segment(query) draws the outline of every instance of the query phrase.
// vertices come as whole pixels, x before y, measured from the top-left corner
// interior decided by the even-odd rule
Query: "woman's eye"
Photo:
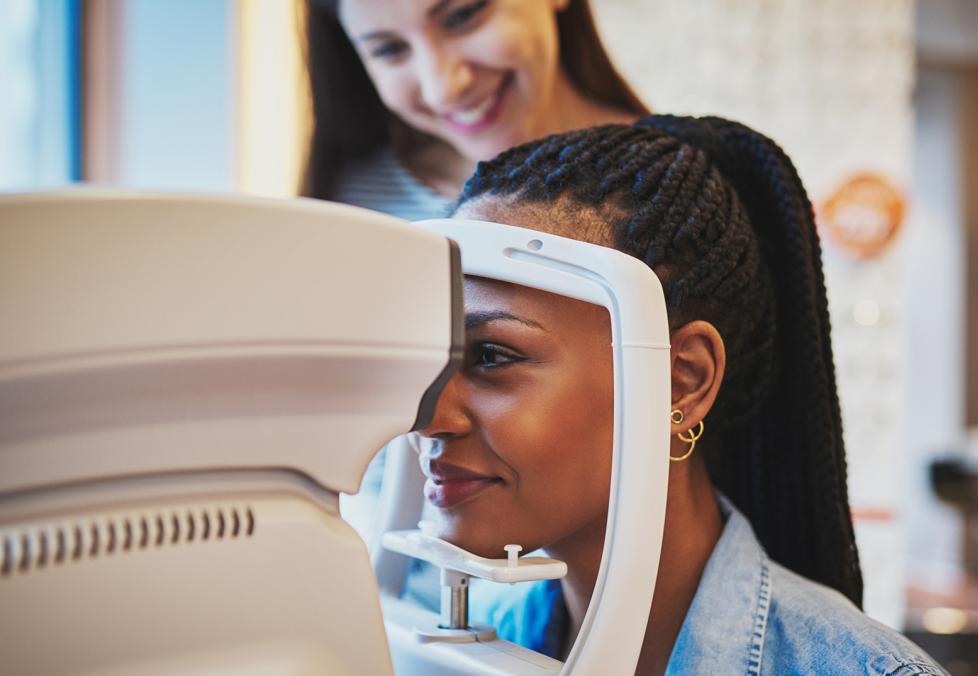
[[[448,13],[443,20],[442,24],[445,29],[452,30],[458,29],[464,27],[486,8],[488,4],[488,0],[476,0],[478,1],[460,7]]]
[[[516,354],[509,351],[493,345],[484,344],[475,346],[472,351],[471,358],[471,365],[476,368],[489,369],[508,365],[523,361],[523,358]]]
[[[381,43],[370,50],[370,55],[375,58],[390,59],[396,58],[405,52],[406,46],[404,42],[392,40]]]

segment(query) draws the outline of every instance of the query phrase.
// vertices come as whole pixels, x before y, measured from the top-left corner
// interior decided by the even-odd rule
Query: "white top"
[[[446,217],[453,200],[436,192],[421,182],[401,164],[389,146],[379,150],[368,158],[351,162],[338,178],[336,185],[329,199],[378,211],[407,220],[419,220]]]

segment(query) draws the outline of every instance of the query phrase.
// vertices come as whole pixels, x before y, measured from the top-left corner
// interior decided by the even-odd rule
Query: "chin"
[[[457,520],[449,518],[443,518],[439,523],[435,532],[436,536],[481,557],[495,559],[506,558],[507,554],[503,546],[514,542],[500,537],[499,533],[487,532],[489,528],[482,524],[468,527]]]
[[[520,130],[506,129],[492,130],[491,136],[485,138],[478,141],[472,140],[465,142],[460,140],[455,144],[459,151],[473,161],[487,161],[493,159],[504,151],[528,141],[527,135]]]

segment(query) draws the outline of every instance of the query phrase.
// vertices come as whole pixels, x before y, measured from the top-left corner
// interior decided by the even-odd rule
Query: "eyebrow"
[[[426,15],[429,19],[434,17],[444,10],[444,8],[450,4],[452,0],[439,0],[427,10]]]
[[[544,331],[548,331],[542,325],[531,319],[523,317],[504,311],[497,310],[495,311],[488,311],[467,313],[465,316],[465,329],[471,329],[493,321],[514,321],[530,327]]]
[[[376,40],[393,36],[393,32],[386,30],[370,32],[360,35],[357,39],[361,42],[367,42],[372,40]]]
[[[439,0],[426,11],[426,17],[430,19],[434,18],[446,8],[453,0]],[[365,33],[359,36],[358,40],[364,42],[382,38],[392,35],[391,31],[384,30]]]

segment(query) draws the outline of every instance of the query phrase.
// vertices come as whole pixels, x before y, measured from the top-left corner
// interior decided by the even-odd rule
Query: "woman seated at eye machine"
[[[432,533],[480,556],[501,557],[508,542],[544,551],[568,564],[566,579],[533,584],[475,612],[498,627],[499,636],[562,660],[572,656],[602,581],[614,470],[612,456],[615,394],[609,313],[594,304],[483,277],[466,262],[465,229],[487,220],[613,248],[640,259],[656,273],[663,287],[670,331],[671,439],[666,449],[651,443],[642,453],[669,455],[665,518],[658,572],[635,673],[873,673],[946,673],[916,645],[861,613],[862,581],[847,498],[845,458],[819,246],[810,203],[792,163],[776,144],[759,133],[724,119],[650,116],[633,125],[610,125],[555,135],[514,148],[479,166],[466,184],[451,222],[426,222],[441,233],[460,235],[465,273],[466,352],[463,366],[447,383],[420,447],[426,497],[438,510]]]
[[[542,138],[481,164],[462,195],[454,219],[420,224],[459,243],[467,275],[465,365],[446,382],[461,343],[461,277],[450,242],[384,216],[324,203],[142,195],[7,196],[0,200],[1,311],[14,328],[0,340],[0,650],[11,673],[945,673],[925,653],[857,610],[862,590],[845,491],[844,458],[823,288],[811,207],[790,162],[768,138],[722,119],[649,118]],[[450,542],[439,557],[507,583],[539,561],[485,562],[460,552],[500,559],[509,545],[543,550],[565,561],[567,578],[515,587],[497,603],[474,605],[474,620],[491,622],[502,637],[544,654],[479,636],[462,651],[397,630],[396,603],[378,602],[375,578],[361,540],[338,516],[337,492],[357,490],[369,457],[388,438],[414,424],[421,434],[424,491],[437,516],[428,532]],[[565,570],[523,579],[560,579]]]

